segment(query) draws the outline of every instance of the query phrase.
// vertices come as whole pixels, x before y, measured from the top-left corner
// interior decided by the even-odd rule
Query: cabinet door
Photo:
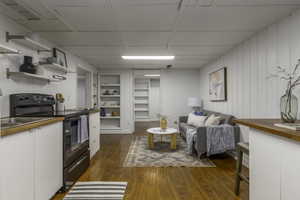
[[[35,157],[36,155],[35,164],[36,196],[36,200],[48,200],[62,187],[63,181],[63,133],[62,122],[38,128],[35,133],[36,137],[36,142]]]
[[[266,133],[254,130],[251,129],[250,138],[250,196],[250,200],[281,200],[281,171],[282,149],[280,139],[276,136],[266,134]]]
[[[283,151],[283,155],[284,154],[282,162],[282,173],[281,177],[282,177],[281,181],[282,193],[282,200],[293,200],[300,199],[300,191],[299,189],[300,185],[299,181],[300,179],[300,156],[299,158],[300,152],[300,142],[298,142],[282,138]]]
[[[35,190],[34,185],[34,145],[34,135],[33,131],[26,131],[13,135],[0,138],[0,156],[1,160],[0,169],[0,200],[35,200],[34,193]]]
[[[90,138],[90,157],[92,160],[92,158],[96,153],[99,150],[100,146],[100,117],[99,113],[92,113],[94,114],[90,114],[89,118],[89,122]]]

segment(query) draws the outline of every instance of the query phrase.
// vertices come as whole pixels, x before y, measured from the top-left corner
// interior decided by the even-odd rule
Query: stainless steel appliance
[[[84,171],[88,168],[90,159],[89,146],[89,137],[88,110],[75,110],[55,111],[54,108],[55,102],[55,98],[51,95],[43,94],[25,93],[20,94],[14,94],[10,95],[10,117],[64,117],[65,119],[63,123],[63,147],[64,153],[63,157],[64,159],[63,163],[64,185],[63,189],[67,189],[81,176]]]

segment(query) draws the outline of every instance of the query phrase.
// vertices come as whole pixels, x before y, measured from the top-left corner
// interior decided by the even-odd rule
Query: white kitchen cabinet
[[[281,178],[280,172],[281,170],[281,165],[282,153],[280,143],[280,141],[272,138],[276,136],[269,135],[265,133],[255,130],[251,130],[250,137],[250,185],[250,200],[280,200]]]
[[[35,157],[35,180],[36,190],[35,194],[36,196],[35,200],[47,200],[51,197],[62,187],[63,181],[63,142],[62,129],[63,131],[62,123],[57,123],[39,128],[35,131],[36,136],[35,137],[36,142]]]
[[[91,113],[89,116],[89,125],[90,139],[89,143],[90,141],[89,147],[90,145],[90,160],[95,155],[100,148],[100,116],[99,112],[95,113]]]
[[[300,186],[299,179],[300,181],[300,156],[299,158],[300,150],[300,142],[295,141],[282,137],[253,129],[251,129],[250,136],[250,200],[296,200],[300,199],[300,192],[299,188]]]
[[[0,139],[0,156],[1,160],[0,171],[0,200],[48,200],[62,187],[63,175],[63,151],[62,122],[58,122],[53,124],[8,136],[2,137]]]
[[[1,157],[0,172],[1,176],[0,179],[1,183],[0,200],[31,200],[35,199],[35,178],[34,180],[35,174],[34,160],[35,158],[34,131],[27,131],[24,132],[4,137],[0,139],[0,153]]]

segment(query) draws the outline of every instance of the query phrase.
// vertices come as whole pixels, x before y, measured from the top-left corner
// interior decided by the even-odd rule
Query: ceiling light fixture
[[[160,77],[160,74],[146,74],[143,76],[148,77]]]
[[[125,60],[172,60],[176,57],[174,56],[123,56],[121,57]]]

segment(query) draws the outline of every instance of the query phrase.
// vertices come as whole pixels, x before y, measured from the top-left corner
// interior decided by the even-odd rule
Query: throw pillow
[[[205,122],[205,121],[207,118],[207,116],[198,116],[193,113],[190,113],[188,117],[188,122],[186,122],[190,125],[197,127],[204,126]]]
[[[205,126],[210,126],[219,125],[221,121],[221,117],[219,116],[217,116],[213,114],[209,116],[205,123]]]

